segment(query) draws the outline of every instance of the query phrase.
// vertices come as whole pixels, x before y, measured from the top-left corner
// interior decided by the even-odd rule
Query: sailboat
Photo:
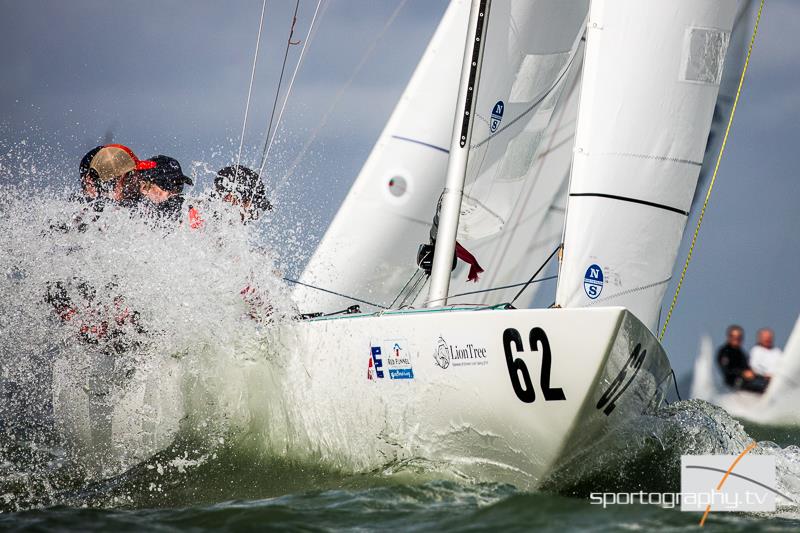
[[[292,420],[276,447],[335,466],[374,471],[395,460],[418,457],[454,465],[469,475],[533,488],[605,435],[662,404],[672,375],[667,354],[653,333],[687,219],[704,154],[737,3],[732,0],[677,0],[669,2],[633,0],[453,0],[380,138],[304,272],[293,296],[300,310],[330,314],[278,326],[269,349],[285,355],[284,375],[294,383],[287,413],[271,414],[267,390],[248,389],[249,402],[263,406],[265,433]],[[550,308],[530,309],[548,259],[560,252],[555,302]],[[463,266],[452,267],[457,241],[477,257],[485,271],[477,285],[468,284]],[[441,204],[430,277],[415,262],[419,244],[429,242],[432,218]],[[146,396],[191,410],[197,394],[180,398],[180,386],[150,387]],[[128,408],[111,427],[124,428],[112,439],[117,448],[126,448],[126,426],[140,438],[144,425],[121,421],[136,414]],[[330,315],[356,301],[357,312]],[[227,380],[226,390],[239,390]]]
[[[691,397],[702,399],[723,408],[735,417],[760,424],[796,426],[800,425],[800,413],[797,408],[800,397],[800,318],[799,316],[768,386],[763,394],[733,389],[726,385],[718,368],[711,339],[707,336],[701,340],[699,354],[695,362],[691,391]]]
[[[336,420],[337,454],[352,454],[351,460],[374,469],[397,446],[434,460],[455,460],[495,479],[522,476],[531,487],[621,423],[659,406],[671,377],[668,356],[652,333],[675,261],[702,162],[737,4],[729,1],[643,2],[639,1],[527,2],[477,0],[452,3],[391,119],[301,279],[306,284],[295,292],[297,304],[335,311],[344,301],[307,285],[330,288],[379,308],[373,313],[316,319],[288,327],[292,341],[285,343],[307,374],[304,410]],[[555,307],[547,309],[511,309],[508,289],[449,299],[450,294],[463,292],[464,270],[451,271],[456,240],[474,251],[490,275],[490,286],[514,285],[532,272],[562,239],[546,230],[550,221],[565,223]],[[427,237],[438,200],[442,210],[431,276],[425,292],[402,294],[415,275],[414,251]],[[447,97],[453,86],[453,62],[462,63],[455,103]],[[466,34],[466,44],[459,59],[452,37]]]

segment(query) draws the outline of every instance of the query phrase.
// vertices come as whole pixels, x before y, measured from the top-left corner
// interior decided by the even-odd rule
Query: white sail
[[[800,414],[797,407],[800,400],[800,315],[786,344],[775,374],[772,379],[764,395],[764,401],[758,412],[766,414],[767,421],[773,423],[784,423],[789,422],[795,424],[800,424]]]
[[[487,33],[486,52],[479,90],[474,134],[458,240],[475,255],[485,270],[478,284],[467,283],[463,264],[453,274],[450,295],[525,282],[560,241],[573,136],[575,131],[582,53],[581,38],[589,2],[495,0],[492,4]],[[413,275],[419,272],[415,263],[417,245],[428,242],[432,219],[444,183],[469,7],[467,2],[453,0],[377,144],[303,274],[301,282],[389,307]],[[334,310],[347,304],[341,297],[301,286],[294,293],[303,310]],[[452,303],[497,303],[509,300],[518,288],[453,298]],[[493,128],[492,110],[499,101],[504,105],[504,114]],[[425,300],[424,279],[419,279],[417,306]],[[529,304],[537,286],[531,287],[517,306]]]
[[[580,105],[566,223],[563,256],[556,299],[562,307],[605,305],[624,305],[652,329],[657,325],[661,300],[671,276],[702,162],[737,4],[735,0],[593,0],[590,12]]]
[[[567,181],[576,126],[583,47],[581,40],[588,11],[588,1],[495,1],[491,5],[470,153],[457,240],[476,257],[485,271],[477,284],[467,282],[466,266],[462,263],[452,276],[449,293],[453,295],[485,289],[517,284],[528,280],[560,243],[565,206]],[[450,303],[496,304],[509,301],[522,287],[510,288],[449,299]],[[535,293],[532,286],[515,305],[522,307],[529,305]]]
[[[415,261],[418,245],[428,241],[431,222],[444,181],[470,3],[464,0],[454,0],[447,9],[431,41],[383,132],[301,277],[302,282],[383,305],[388,307],[417,269]],[[353,304],[338,296],[298,285],[293,296],[304,311],[331,311]],[[376,310],[367,305],[365,310]]]

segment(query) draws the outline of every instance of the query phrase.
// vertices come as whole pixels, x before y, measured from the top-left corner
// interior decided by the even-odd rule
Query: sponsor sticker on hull
[[[478,344],[469,342],[450,344],[440,335],[433,355],[435,364],[441,368],[446,369],[451,367],[479,367],[488,365],[487,348]]]
[[[378,381],[386,379],[393,380],[411,380],[415,378],[407,341],[403,339],[389,339],[370,343],[370,355],[367,367],[367,380]]]

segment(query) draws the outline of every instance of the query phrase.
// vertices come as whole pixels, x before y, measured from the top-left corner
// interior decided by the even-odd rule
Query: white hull
[[[141,433],[147,425],[136,421],[166,407],[147,403],[171,402],[168,414],[180,408],[191,427],[209,416],[211,404],[220,418],[237,419],[258,435],[257,446],[269,452],[348,471],[370,471],[399,460],[418,459],[443,463],[479,479],[510,482],[527,487],[537,487],[554,468],[591,445],[618,425],[655,408],[662,400],[671,368],[660,344],[640,321],[623,308],[560,310],[443,310],[392,312],[295,323],[281,327],[267,350],[273,365],[269,372],[258,371],[258,364],[237,370],[221,363],[212,380],[185,379],[181,387],[172,386],[174,372],[153,371],[149,390],[161,390],[160,394],[143,394],[140,385],[117,399],[106,439],[131,456],[132,448],[144,445],[151,454],[159,439],[145,440]],[[79,428],[100,423],[86,418],[87,401],[78,401],[80,391],[56,397],[58,415],[66,426],[78,449],[91,450],[96,444],[99,432]],[[533,389],[527,387],[522,371],[511,373],[506,350],[513,365],[524,366]],[[549,384],[546,376],[547,343],[551,357]],[[154,428],[161,437],[171,434],[170,427]],[[177,417],[169,415],[165,423],[176,428]],[[520,384],[515,392],[512,375]],[[168,394],[182,390],[177,398]]]

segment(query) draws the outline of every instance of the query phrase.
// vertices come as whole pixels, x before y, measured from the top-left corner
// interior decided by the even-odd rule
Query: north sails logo
[[[497,130],[503,117],[504,111],[504,102],[500,99],[494,106],[491,113],[490,122],[490,132],[494,134]]]
[[[483,366],[488,364],[487,355],[487,349],[471,343],[462,346],[449,344],[441,335],[438,340],[436,349],[434,353],[434,360],[436,365],[443,369],[450,367],[471,366]]]

